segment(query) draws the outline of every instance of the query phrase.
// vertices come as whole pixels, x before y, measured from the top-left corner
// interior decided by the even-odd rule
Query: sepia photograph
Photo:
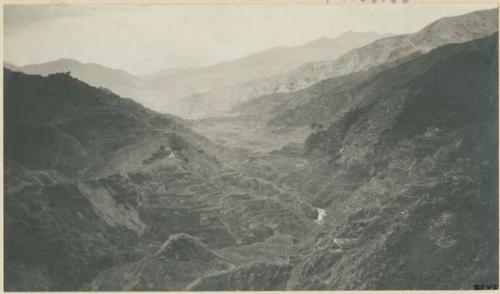
[[[262,291],[313,290],[471,290],[498,289],[499,274],[498,137],[498,4],[413,3],[406,1],[329,1],[322,3],[212,4],[207,3],[45,4],[3,4],[3,286],[5,291]]]

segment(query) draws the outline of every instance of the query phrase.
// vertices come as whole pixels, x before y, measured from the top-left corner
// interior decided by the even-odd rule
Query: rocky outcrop
[[[122,226],[137,233],[139,236],[143,234],[146,226],[140,219],[137,210],[132,206],[128,205],[125,203],[118,203],[109,193],[104,187],[100,186],[91,187],[84,183],[78,183],[78,188],[81,194],[91,202],[97,215],[108,225],[112,227],[118,226]]]

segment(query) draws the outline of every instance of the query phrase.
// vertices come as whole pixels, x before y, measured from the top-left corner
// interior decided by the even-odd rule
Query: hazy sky
[[[4,55],[6,61],[19,65],[45,62],[63,58],[71,58],[86,62],[93,62],[139,74],[174,67],[203,66],[244,56],[270,47],[299,45],[324,36],[333,37],[347,31],[369,31],[398,34],[414,32],[438,18],[466,13],[471,11],[496,7],[492,5],[439,5],[435,4],[419,5],[336,5],[316,4],[311,5],[189,5],[139,6],[48,6],[20,5],[4,7]]]

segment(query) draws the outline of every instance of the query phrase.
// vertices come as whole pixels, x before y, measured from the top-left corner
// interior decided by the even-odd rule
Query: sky
[[[447,16],[458,15],[477,10],[492,8],[496,5],[470,5],[410,4],[400,5],[388,4],[366,5],[287,4],[283,5],[135,5],[95,6],[69,5],[64,6],[44,5],[4,5],[4,60],[19,66],[56,60],[62,58],[70,58],[85,62],[92,62],[138,74],[149,73],[168,68],[178,68],[204,66],[238,58],[274,47],[299,45],[323,37],[334,37],[348,31],[400,34],[415,32],[435,20]]]

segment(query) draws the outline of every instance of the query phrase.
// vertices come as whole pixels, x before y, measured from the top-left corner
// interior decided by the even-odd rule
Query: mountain
[[[5,153],[4,173],[5,177],[5,289],[13,291],[117,290],[121,289],[150,290],[161,289],[182,290],[198,280],[213,274],[222,275],[228,270],[257,272],[266,267],[273,273],[276,268],[268,264],[268,260],[283,261],[283,257],[275,254],[283,245],[299,239],[315,227],[313,209],[307,202],[297,202],[298,196],[284,187],[276,187],[271,182],[230,168],[222,160],[227,152],[189,129],[184,121],[173,116],[156,113],[129,99],[124,99],[105,89],[93,87],[65,73],[50,74],[46,76],[29,75],[4,69]],[[247,264],[263,255],[257,252],[263,248],[271,251],[261,267],[245,269]],[[247,252],[254,252],[245,260],[224,257],[217,252],[224,247],[224,255],[237,256],[241,246],[248,246]],[[278,237],[284,231],[288,237]]]
[[[495,285],[498,281],[498,35],[494,35],[464,43],[446,45],[393,64],[368,71],[323,81],[319,89],[342,89],[355,99],[333,120],[325,120],[323,128],[316,128],[303,145],[294,144],[238,164],[254,174],[269,180],[277,187],[286,187],[298,195],[299,199],[316,208],[317,227],[291,243],[278,243],[279,254],[269,239],[260,242],[234,248],[220,248],[219,252],[234,262],[251,258],[259,269],[258,273],[247,272],[252,266],[243,264],[234,269],[204,277],[186,288],[196,290],[231,290],[238,289],[263,290],[255,285],[267,285],[267,289],[308,290],[331,290],[472,289],[476,284]],[[315,102],[336,104],[337,95],[326,95]],[[282,139],[278,130],[272,137],[277,141]],[[267,266],[258,265],[262,258],[267,260]],[[275,260],[278,255],[285,255],[287,259]],[[246,280],[255,280],[256,284],[248,285]],[[249,252],[259,252],[259,258]]]
[[[260,103],[248,103],[249,115],[260,116],[279,126],[266,133],[252,119],[239,126],[232,117],[189,122],[171,115],[157,113],[128,98],[122,98],[106,88],[94,87],[64,72],[40,76],[4,69],[4,283],[6,291],[29,291],[290,290],[334,290],[470,289],[478,285],[498,285],[498,32],[483,38],[441,46],[425,52],[416,52],[362,71],[327,79],[293,94],[273,94],[266,98],[275,103],[270,111]],[[285,127],[306,124],[308,116],[314,116],[315,127],[296,136]],[[212,141],[191,130],[205,124],[218,132]],[[268,152],[255,152],[267,141],[294,142]],[[303,116],[294,113],[277,122],[276,115],[302,106]],[[310,134],[304,142],[296,142],[303,134]],[[250,141],[247,150],[239,138]]]
[[[334,59],[351,49],[365,45],[384,36],[369,32],[364,33],[352,32],[347,32],[335,38],[322,38],[300,46],[292,47],[279,47],[270,49],[238,59],[200,68],[186,69],[173,74],[169,71],[165,74],[154,74],[152,79],[147,80],[146,87],[152,91],[153,95],[162,100],[152,108],[181,115],[186,115],[184,107],[178,105],[184,96],[210,91],[215,89],[228,87],[255,79],[268,77],[287,72],[300,66],[307,62]]]
[[[208,94],[189,97],[185,103],[195,111],[205,109],[200,104],[208,108],[213,107],[213,112],[230,110],[225,106],[233,106],[244,103],[256,97],[269,94],[294,92],[308,87],[322,80],[341,76],[357,72],[365,71],[378,65],[395,62],[399,59],[425,53],[434,48],[451,43],[460,43],[488,36],[498,30],[498,10],[485,10],[458,16],[439,19],[413,34],[396,36],[380,39],[368,45],[353,50],[334,60],[309,63],[288,73],[264,79],[259,79],[225,89],[216,90]],[[294,100],[283,95],[277,95],[278,99]],[[238,111],[244,111],[241,106],[236,106]],[[286,109],[290,107],[279,106]]]
[[[333,61],[309,63],[297,71],[309,76],[313,83],[326,77],[333,77],[355,72],[362,71],[377,65],[393,61],[414,53],[424,53],[440,46],[452,43],[460,43],[484,37],[490,35],[498,30],[498,12],[496,9],[488,10],[478,11],[459,16],[442,18],[428,25],[419,31],[413,34],[391,37],[376,41],[369,45],[352,51]],[[311,82],[306,83],[310,86]]]
[[[51,62],[17,67],[6,63],[6,68],[30,74],[46,75],[61,72],[70,72],[72,76],[92,85],[106,88],[121,96],[132,98],[136,101],[150,108],[164,112],[178,114],[184,114],[178,106],[177,99],[193,93],[201,92],[245,82],[254,79],[283,73],[295,68],[307,62],[332,59],[337,57],[353,48],[367,44],[381,37],[380,35],[373,33],[348,32],[332,39],[323,38],[301,46],[273,48],[232,61],[222,62],[208,67],[179,69],[171,68],[141,76],[135,76],[124,71],[110,68],[93,63],[83,63],[70,59],[62,59]]]
[[[255,70],[256,72],[250,75],[248,79],[270,76],[287,72],[300,66],[307,62],[328,60],[332,60],[353,49],[370,43],[378,39],[390,36],[387,34],[381,35],[371,32],[358,32],[348,31],[334,38],[329,38],[323,37],[300,46],[292,47],[279,47],[273,48],[232,61],[226,62],[222,62],[214,66],[212,70],[218,72],[242,70],[246,71]]]
[[[375,77],[385,70],[392,68],[416,58],[422,55],[422,53],[416,53],[409,56],[371,68],[366,71],[349,74],[340,77],[324,80],[310,87],[291,93],[279,93],[266,95],[255,98],[234,108],[241,115],[253,117],[257,116],[265,120],[268,126],[275,127],[285,126],[288,127],[294,127],[309,126],[314,124],[327,125],[336,120],[347,111],[366,99],[366,95],[370,95],[371,91],[375,91],[379,89],[372,89],[367,87],[367,81]],[[358,89],[366,89],[361,91]]]
[[[28,74],[35,74],[45,76],[56,73],[70,72],[71,76],[79,79],[96,87],[101,87],[106,88],[121,96],[135,99],[138,102],[147,106],[151,102],[144,98],[149,96],[142,95],[141,79],[122,70],[114,69],[93,63],[84,63],[71,59],[66,58],[50,62],[45,63],[28,65],[14,68],[6,65],[6,68],[22,72]]]
[[[189,174],[203,175],[211,173],[218,164],[215,159],[202,152],[201,148],[209,148],[206,139],[192,132],[177,118],[153,112],[134,102],[104,90],[90,86],[64,73],[52,74],[45,77],[14,72],[4,69],[5,203],[5,288],[12,290],[74,290],[93,279],[99,272],[115,264],[138,259],[142,256],[140,243],[152,238],[152,229],[144,219],[153,213],[139,207],[139,203],[148,200],[141,195],[152,189],[157,193],[162,189],[153,183],[155,177],[163,177],[161,182],[173,189],[175,180],[189,181]],[[145,186],[141,188],[132,185],[137,182]],[[211,228],[211,232],[216,232],[218,228]]]
[[[55,168],[64,170],[71,174],[75,173],[86,163],[91,167],[109,159],[109,155],[115,150],[152,135],[176,129],[182,130],[181,121],[174,117],[153,112],[134,102],[130,99],[124,99],[106,90],[90,86],[64,73],[50,74],[46,77],[27,75],[6,70],[4,79],[5,93],[6,144],[5,149],[7,156],[20,163],[27,163],[42,168]],[[65,145],[69,150],[61,150],[62,153],[71,152],[70,160],[62,160],[56,150]],[[31,150],[33,144],[40,146],[39,152],[50,152],[48,155]],[[33,136],[38,134],[44,134],[39,139]]]
[[[482,280],[495,285],[498,281],[498,70],[498,34],[486,38],[466,43],[442,46],[418,58],[386,70],[366,81],[357,91],[364,93],[363,101],[325,129],[317,131],[306,140],[306,161],[318,178],[323,173],[323,180],[316,183],[316,192],[309,193],[312,203],[326,210],[327,222],[334,227],[302,243],[298,262],[292,271],[288,284],[288,289],[444,289],[469,289]],[[342,250],[317,250],[312,241],[325,246]]]

